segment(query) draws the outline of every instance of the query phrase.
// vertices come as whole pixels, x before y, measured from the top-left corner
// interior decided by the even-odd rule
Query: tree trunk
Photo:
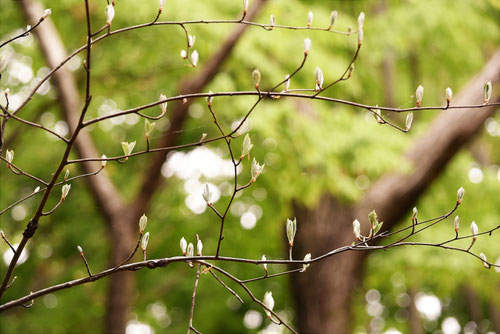
[[[448,110],[441,112],[432,123],[427,133],[412,146],[405,155],[414,168],[411,174],[392,173],[384,176],[369,188],[361,200],[350,207],[339,204],[332,195],[324,194],[316,208],[309,209],[294,202],[293,206],[295,215],[300,223],[294,248],[298,253],[296,257],[301,257],[309,251],[314,255],[320,255],[338,247],[348,245],[353,242],[352,222],[356,217],[364,227],[368,226],[367,215],[371,210],[376,210],[381,221],[384,221],[384,230],[390,229],[413,207],[418,199],[439,175],[457,152],[482,128],[484,122],[495,109],[495,105],[488,108]],[[351,333],[351,301],[353,292],[361,273],[366,254],[361,252],[352,252],[338,255],[310,267],[307,272],[292,277],[292,288],[296,301],[298,313],[298,325],[301,333]],[[497,51],[476,78],[471,81],[463,91],[452,103],[458,105],[482,104],[482,90],[484,83],[490,80],[494,83],[500,81],[500,51]],[[499,100],[498,94],[494,94],[493,102]]]

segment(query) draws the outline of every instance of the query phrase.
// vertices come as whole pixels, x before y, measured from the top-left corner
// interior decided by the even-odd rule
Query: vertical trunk
[[[409,315],[408,324],[410,331],[410,333],[415,334],[423,334],[424,332],[421,319],[415,303],[416,299],[416,295],[415,288],[411,286],[408,292],[411,298],[411,302],[408,308]]]

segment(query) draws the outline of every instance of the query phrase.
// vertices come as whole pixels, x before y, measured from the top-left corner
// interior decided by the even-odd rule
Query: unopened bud
[[[69,193],[70,189],[71,189],[71,185],[70,184],[66,184],[62,186],[61,193],[61,199],[64,200],[65,200],[65,199]]]
[[[412,221],[416,221],[417,219],[418,211],[416,207],[414,207],[412,213]]]
[[[34,191],[34,193],[38,193],[36,192],[40,191],[40,186],[37,186]]]
[[[264,296],[263,303],[266,307],[265,312],[268,317],[271,318],[271,312],[269,311],[272,311],[274,307],[274,300],[272,296],[272,292],[266,292]]]
[[[189,257],[193,257],[194,255],[194,245],[191,243],[189,243],[187,247],[187,256]]]
[[[413,113],[411,112],[407,114],[406,121],[406,131],[409,131],[411,127],[413,120]]]
[[[254,85],[257,89],[258,88],[260,83],[261,77],[261,75],[258,69],[256,69],[252,72],[253,82],[254,80]]]
[[[187,58],[187,54],[186,50],[181,50],[180,54],[181,58],[185,59]]]
[[[162,113],[165,113],[167,108],[167,103],[166,101],[162,103],[161,102],[160,106]],[[159,101],[163,101],[167,99],[167,98],[164,94],[160,94]]]
[[[242,152],[240,158],[241,159],[246,156],[250,154],[251,149],[253,148],[253,143],[252,145],[251,140],[249,134],[246,134],[243,141],[242,148]]]
[[[148,138],[154,129],[156,125],[156,123],[154,122],[149,122],[146,118],[145,121],[145,137]]]
[[[460,221],[459,216],[456,216],[454,220],[454,227],[456,232],[458,233]]]
[[[383,124],[384,122],[384,121],[381,116],[381,110],[377,108],[378,109],[373,109],[375,119],[376,119],[379,124]],[[378,107],[378,105],[375,106]]]
[[[355,236],[357,240],[361,240],[362,239],[361,236],[360,227],[360,223],[356,218],[353,222],[353,231]]]
[[[263,266],[266,273],[268,272],[267,263],[263,263]],[[267,261],[267,259],[265,255],[263,255],[261,259],[263,261]]]
[[[269,24],[270,28],[268,29],[272,30],[274,29],[275,23],[275,17],[274,15],[270,15],[270,19]]]
[[[27,37],[30,33],[30,31],[32,27],[31,25],[27,25],[26,30],[26,35]]]
[[[307,253],[304,258],[304,261],[310,261],[311,259],[311,253]],[[307,264],[303,264],[303,266],[301,272],[305,272],[306,270],[310,265],[309,263]]]
[[[207,92],[209,93],[209,96],[206,97],[207,104],[210,105],[211,105],[213,101],[213,97],[214,96],[210,95],[214,93],[211,91]]]
[[[364,24],[365,16],[364,12],[361,12],[358,17],[358,29],[362,29]]]
[[[126,142],[123,142],[121,143],[123,151],[125,156],[127,156],[131,154],[135,146],[136,142],[135,141],[130,143]]]
[[[203,188],[202,196],[206,203],[209,205],[211,204],[212,193],[209,188],[208,183],[206,183]]]
[[[159,0],[160,10],[162,10],[166,2],[166,0]]]
[[[14,151],[12,150],[7,150],[6,153],[6,159],[9,164],[12,163],[12,162],[14,158]]]
[[[191,60],[193,67],[196,67],[199,59],[199,55],[197,51],[195,50],[194,50],[191,55]]]
[[[183,236],[180,240],[180,246],[181,252],[184,254],[182,255],[186,255],[187,246],[187,242]]]
[[[103,154],[101,157],[102,161],[101,159],[101,167],[105,168],[104,167],[106,166],[107,162],[107,156]]]
[[[248,9],[248,0],[243,0],[243,11],[246,15],[246,13]]]
[[[144,213],[140,218],[139,223],[140,231],[141,235],[144,231],[147,225],[148,219],[146,215]]]
[[[252,162],[251,171],[251,182],[255,182],[256,180],[263,170],[265,166],[265,164],[261,165],[257,162],[255,158],[254,158]]]
[[[107,5],[105,11],[107,23],[107,25],[111,25],[111,23],[113,19],[115,14],[114,10],[114,6],[112,5]]]
[[[146,232],[142,238],[141,245],[141,249],[142,247],[143,253],[146,249],[149,241],[149,232]]]
[[[296,218],[294,218],[294,220],[287,219],[286,228],[286,232],[287,238],[289,242],[289,245],[292,247],[294,243],[294,240],[297,229],[297,225]]]
[[[8,89],[7,87],[4,92],[4,95],[7,97],[9,95],[10,91],[9,87]]]
[[[201,240],[198,240],[197,245],[197,255],[200,256],[202,255],[203,244]]]
[[[457,192],[457,202],[459,205],[462,201],[465,193],[465,191],[463,187],[460,187]]]
[[[311,46],[312,43],[310,38],[306,38],[304,41],[304,50],[305,54],[308,54],[310,50]]]
[[[446,101],[449,103],[451,101],[453,93],[451,89],[451,88],[448,87],[448,89],[447,87],[445,91],[446,95]]]
[[[353,72],[355,67],[354,68],[354,64],[351,64],[349,68],[349,70],[347,78],[350,78]]]
[[[308,12],[307,26],[310,27],[311,27],[311,26],[313,19],[313,12],[311,11]]]
[[[491,97],[492,91],[492,85],[491,81],[488,81],[484,86],[484,103],[488,103]]]
[[[330,17],[330,26],[329,28],[333,27],[333,26],[335,23],[337,19],[338,14],[337,11],[332,11]]]
[[[317,66],[314,71],[314,76],[316,83],[316,91],[318,91],[322,89],[322,87],[324,80],[323,72],[319,66]]]
[[[470,228],[471,232],[473,235],[473,240],[476,240],[477,238],[478,231],[478,227],[474,221],[471,224]]]
[[[83,251],[82,247],[78,245],[77,248],[78,252],[83,255]]]
[[[46,9],[45,9],[43,14],[42,19],[46,19],[48,17],[52,14],[52,12],[50,8]]]
[[[416,101],[417,107],[419,107],[421,106],[421,102],[423,98],[424,90],[423,86],[421,85],[419,85],[416,90]]]
[[[290,75],[287,74],[285,77],[284,88],[285,91],[288,91],[290,87]]]
[[[364,35],[363,30],[361,27],[358,31],[358,46],[361,46],[362,44]]]
[[[65,174],[63,179],[65,182],[68,178],[70,174],[70,173],[69,169],[66,169]]]
[[[488,269],[490,269],[491,266],[490,265],[487,261],[487,259],[484,253],[480,253],[480,257],[483,262],[482,262],[484,267]]]
[[[196,38],[196,37],[192,35],[188,35],[188,47],[190,47],[190,48],[194,46]]]

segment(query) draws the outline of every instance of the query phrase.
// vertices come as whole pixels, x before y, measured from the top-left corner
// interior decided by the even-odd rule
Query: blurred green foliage
[[[359,199],[368,185],[386,172],[412,170],[400,158],[413,139],[423,134],[436,112],[415,113],[414,127],[408,135],[380,125],[367,112],[339,104],[283,98],[262,103],[249,119],[253,144],[252,156],[267,164],[263,175],[235,201],[241,209],[257,205],[264,212],[254,228],[246,231],[240,224],[241,210],[232,210],[227,223],[222,251],[225,256],[281,258],[286,254],[284,228],[293,198],[312,206],[323,192],[331,192],[347,204]],[[345,31],[349,25],[356,27],[359,11],[366,12],[364,43],[352,78],[332,88],[324,95],[369,104],[385,105],[385,89],[391,89],[396,107],[414,106],[414,90],[419,83],[425,87],[424,105],[443,104],[445,87],[451,87],[455,94],[480,70],[500,42],[499,7],[496,1],[453,0],[433,1],[322,1],[272,0],[256,21],[267,23],[270,14],[275,14],[278,24],[305,25],[308,11],[314,11],[314,25],[327,26],[331,9],[340,12],[335,28]],[[155,101],[160,94],[175,95],[181,78],[199,71],[234,27],[226,24],[186,26],[196,38],[195,48],[200,54],[199,68],[191,69],[179,55],[186,43],[182,29],[175,26],[158,26],[127,32],[105,40],[93,46],[92,101],[87,117],[100,116],[107,105],[114,109],[125,109]],[[448,302],[439,319],[454,315],[463,326],[471,318],[462,297],[465,284],[476,290],[483,306],[500,301],[498,272],[484,270],[479,262],[462,254],[432,248],[408,247],[370,255],[366,266],[364,283],[357,293],[355,306],[356,326],[364,326],[372,319],[365,311],[364,293],[371,288],[381,291],[385,326],[408,332],[406,322],[397,321],[397,296],[412,289],[433,294]],[[54,214],[43,219],[34,240],[29,244],[27,262],[16,267],[17,280],[3,300],[10,300],[34,290],[87,275],[75,247],[82,245],[93,272],[108,268],[107,226],[83,181],[74,182],[69,197]],[[334,80],[345,70],[355,50],[357,38],[317,31],[265,30],[252,26],[245,35],[206,91],[253,90],[251,70],[260,68],[263,89],[269,88],[295,70],[302,60],[304,37],[312,38],[312,50],[304,68],[291,82],[291,88],[314,88],[313,70],[318,64],[325,74],[325,83]],[[498,198],[500,187],[498,136],[485,132],[456,158],[418,204],[420,219],[438,216],[452,208],[457,188],[465,186],[466,197],[458,212],[462,220],[461,233],[467,233],[470,222],[475,219],[481,230],[497,226],[500,213]],[[1,333],[39,333],[96,332],[105,313],[106,279],[38,299],[30,310],[18,308],[1,315]],[[148,214],[150,237],[148,256],[152,258],[179,255],[178,240],[183,236],[191,242],[198,232],[209,254],[216,249],[219,223],[209,210],[197,216],[186,207],[185,181],[172,176],[156,196]],[[194,271],[184,264],[173,264],[164,269],[139,271],[133,317],[160,332],[184,332],[188,322]],[[208,275],[201,275],[194,324],[205,333],[257,332],[269,324],[265,321],[256,329],[245,328],[243,320],[247,310],[262,311],[245,296],[243,306]],[[64,147],[40,131],[10,122],[7,130],[17,165],[44,179],[50,178]],[[240,16],[241,1],[168,1],[160,20],[231,19]],[[44,1],[69,51],[81,46],[85,40],[85,10],[83,1]],[[99,151],[109,156],[121,154],[120,141],[137,141],[136,150],[144,148],[143,122],[128,118],[128,122],[92,126],[91,132]],[[148,164],[149,156],[139,156],[122,165],[109,163],[106,168],[125,199],[132,200]],[[113,29],[151,21],[157,12],[157,1],[139,2],[125,0],[117,2]],[[184,143],[196,141],[205,131],[210,137],[218,134],[202,99],[192,106],[181,137]],[[20,116],[54,125],[62,119],[53,88],[45,95],[36,95]],[[289,320],[294,318],[294,306],[286,277],[249,284],[257,298],[272,289],[278,311],[284,310]],[[1,164],[0,209],[31,192],[37,185],[31,180],[13,175]],[[254,97],[216,98],[213,106],[224,128],[241,119],[255,101]],[[45,65],[33,35],[8,47],[39,76]],[[14,243],[19,241],[27,220],[36,208],[40,194],[23,203],[26,217],[18,222],[10,211],[0,217],[0,227]],[[0,41],[8,37],[26,24],[15,1],[2,1]],[[437,241],[453,236],[452,219],[414,240]],[[497,236],[482,238],[473,246],[495,261],[500,252]],[[261,267],[228,263],[223,268],[244,279],[262,274]],[[104,23],[104,2],[91,1],[92,24],[95,29]],[[27,85],[3,75],[0,88],[10,87],[12,95],[21,94]],[[477,165],[485,175],[481,183],[475,184],[468,179],[469,170]],[[153,146],[161,136],[171,135],[164,119],[152,138]],[[208,146],[228,160],[229,156],[223,143]],[[250,161],[244,161],[240,179],[242,184],[249,178]],[[84,71],[76,62],[75,74],[83,93]],[[382,69],[385,60],[395,69],[389,83]],[[387,115],[390,120],[403,125],[405,115]],[[220,185],[229,180],[200,178],[200,182],[208,181]],[[47,207],[57,204],[60,194],[55,191]],[[222,209],[230,197],[224,196],[214,205]],[[232,141],[238,155],[242,138]],[[437,320],[425,329],[431,332],[440,325]],[[307,227],[306,222],[298,222],[298,233]],[[394,277],[403,277],[404,284],[394,284]],[[8,252],[7,246],[0,242],[0,253]],[[76,166],[69,167],[73,176],[80,172]],[[285,268],[270,265],[271,273]],[[0,271],[4,273],[7,267],[1,260]]]

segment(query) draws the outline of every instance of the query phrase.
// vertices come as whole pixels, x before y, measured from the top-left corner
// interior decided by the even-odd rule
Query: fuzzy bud
[[[417,219],[418,211],[416,207],[414,207],[412,211],[412,221],[416,221]]]
[[[260,81],[261,79],[261,75],[258,69],[255,69],[252,73],[252,75],[254,83],[255,88],[259,88]]]
[[[246,134],[243,141],[242,148],[242,152],[240,158],[240,160],[244,158],[245,156],[249,155],[252,148],[253,148],[253,143],[252,145],[251,140],[249,134]]]
[[[449,88],[446,88],[445,92],[446,96],[446,100],[448,104],[451,101],[453,93],[451,89],[452,88],[447,87]]]
[[[210,91],[208,92],[209,96],[206,97],[207,104],[210,105],[212,104],[213,100],[213,96],[210,95],[214,93],[211,91]]]
[[[141,243],[141,247],[143,251],[143,253],[146,249],[149,241],[149,232],[146,232],[142,238]]]
[[[144,231],[147,225],[148,219],[146,215],[144,213],[140,218],[139,223],[140,233],[142,234]]]
[[[307,253],[304,258],[304,261],[310,261],[311,259],[311,253]],[[301,272],[305,272],[306,270],[310,265],[311,264],[303,264],[303,266]]]
[[[82,247],[78,245],[77,248],[78,252],[83,255],[83,251]]]
[[[166,2],[166,0],[159,0],[159,3],[160,7],[159,10],[160,8],[160,12],[163,8]]]
[[[188,46],[189,48],[193,47],[195,43],[196,37],[192,35],[188,35]]]
[[[297,225],[296,218],[294,218],[294,220],[287,219],[286,228],[286,232],[287,238],[289,242],[290,247],[293,247],[295,235],[297,230]]]
[[[189,243],[187,247],[187,256],[189,257],[193,257],[194,255],[194,245],[191,243]]]
[[[208,183],[206,183],[203,188],[203,190],[202,195],[204,200],[206,201],[207,205],[211,205],[212,192],[211,192],[209,188]]]
[[[187,58],[187,54],[186,50],[181,50],[180,54],[181,58],[185,59]]]
[[[275,17],[274,15],[270,15],[270,19],[269,24],[270,28],[268,29],[272,30],[274,29],[275,23]]]
[[[105,168],[104,167],[106,166],[107,162],[107,156],[103,154],[101,157],[102,161],[101,159],[101,167]]]
[[[381,116],[381,110],[377,108],[378,109],[373,109],[375,119],[376,119],[379,124],[383,124],[384,122],[384,121]],[[375,106],[378,107],[378,105]]]
[[[424,90],[423,86],[421,85],[419,85],[416,90],[416,101],[417,107],[419,107],[421,106],[421,102],[423,98]]]
[[[310,27],[311,27],[313,20],[313,12],[311,11],[308,12],[307,26]]]
[[[186,255],[187,246],[187,242],[183,236],[180,240],[180,246],[181,252],[184,254],[182,255]]]
[[[362,239],[361,236],[360,227],[360,223],[356,218],[353,222],[353,231],[355,236],[357,240],[361,240]]]
[[[246,15],[246,13],[248,9],[248,0],[243,0],[243,11]]]
[[[12,162],[14,158],[14,151],[12,150],[7,150],[6,153],[6,159],[9,164],[12,163]]]
[[[191,55],[191,60],[193,67],[196,67],[199,59],[199,55],[197,51],[195,50],[194,50]]]
[[[318,91],[322,89],[322,87],[324,80],[323,72],[319,66],[317,66],[314,71],[314,76],[316,83],[316,91]]]
[[[263,263],[263,266],[266,273],[268,272],[267,263]],[[267,261],[267,259],[265,255],[263,255],[261,259],[263,261]]]
[[[309,53],[311,46],[312,43],[310,38],[306,38],[304,41],[304,53],[307,54]]]
[[[69,169],[66,169],[65,174],[63,180],[66,181],[69,177],[70,173]]]
[[[456,216],[454,220],[454,227],[456,232],[458,233],[460,221],[459,216]]]
[[[409,131],[411,127],[413,120],[413,113],[411,112],[410,111],[407,115],[406,120],[406,124],[405,122],[406,127],[406,131]]]
[[[46,9],[45,9],[43,14],[42,19],[46,19],[48,17],[52,14],[52,12],[50,8]]]
[[[337,19],[338,15],[337,11],[332,11],[330,17],[330,24],[329,28],[333,27],[333,26],[335,23]]]
[[[368,214],[368,218],[371,228],[373,237],[375,235],[376,235],[381,228],[383,224],[383,222],[379,222],[378,219],[376,212],[374,210]]]
[[[362,44],[364,35],[363,30],[361,27],[358,31],[358,46],[361,46]]]
[[[165,113],[167,109],[167,102],[164,102],[160,104],[160,106],[162,113]],[[160,94],[159,99],[159,101],[163,101],[167,99],[167,98],[164,94]]]
[[[460,187],[457,192],[457,203],[460,204],[461,204],[462,201],[465,193],[465,191],[463,187]]]
[[[477,238],[478,231],[478,227],[476,223],[473,221],[471,224],[470,228],[471,232],[473,235],[473,240],[476,240]]]
[[[38,193],[36,192],[40,191],[40,186],[37,186],[34,191],[34,193]]]
[[[266,292],[264,296],[263,303],[266,307],[265,312],[268,318],[271,318],[271,312],[269,311],[272,311],[274,307],[274,300],[272,296],[272,292]]]
[[[65,199],[69,193],[69,192],[71,188],[71,184],[66,184],[62,186],[61,193],[61,200],[65,200]]]
[[[484,86],[483,90],[484,92],[484,103],[488,103],[491,97],[492,91],[492,85],[491,81],[488,81]]]
[[[112,5],[107,5],[105,11],[107,23],[107,25],[111,25],[111,23],[113,19],[115,14],[114,10],[114,6]]]
[[[203,244],[201,240],[198,240],[197,245],[197,255],[200,256],[202,255]]]
[[[487,259],[484,253],[480,253],[480,257],[483,262],[483,266],[488,269],[490,269],[491,266],[490,265],[487,261]]]
[[[365,16],[364,12],[361,12],[358,17],[358,29],[362,29],[364,25]]]

